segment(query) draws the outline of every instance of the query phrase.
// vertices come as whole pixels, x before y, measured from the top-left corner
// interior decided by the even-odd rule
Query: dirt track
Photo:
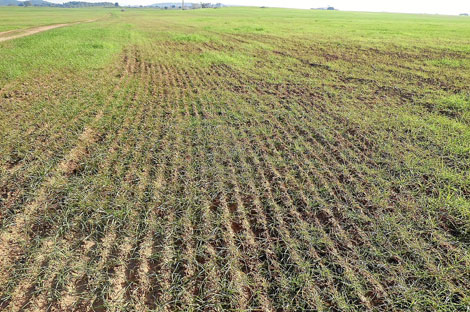
[[[82,22],[67,23],[51,25],[41,26],[27,29],[13,30],[2,32],[0,32],[0,42],[6,41],[31,35],[42,32],[57,28],[73,25],[81,23],[87,23],[96,21],[96,19]],[[8,36],[3,36],[6,35]]]
[[[27,36],[46,31],[56,28],[63,27],[67,26],[72,24],[58,24],[54,25],[43,26],[27,29],[26,31],[16,34],[12,34],[8,36],[4,37],[0,37],[0,42],[18,38]],[[8,32],[6,33],[10,33],[12,32]],[[0,32],[0,36],[2,35]]]

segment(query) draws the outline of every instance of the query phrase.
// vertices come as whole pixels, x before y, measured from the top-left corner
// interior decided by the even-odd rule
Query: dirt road
[[[96,21],[96,19],[82,22],[67,23],[63,24],[48,25],[25,29],[13,30],[2,32],[0,32],[0,42],[6,41],[18,38],[32,35],[38,33],[46,31],[57,28],[83,23],[87,23]]]

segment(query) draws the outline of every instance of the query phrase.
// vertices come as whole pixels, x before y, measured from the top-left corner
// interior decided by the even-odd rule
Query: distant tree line
[[[184,8],[186,9],[190,9],[211,8],[219,8],[225,6],[221,3],[215,3],[217,4],[209,3],[190,3],[186,2]],[[146,7],[158,8],[167,10],[176,9],[181,9],[181,3],[157,3]]]
[[[52,3],[47,1],[41,0],[28,0],[24,1],[12,0],[0,0],[0,6],[4,5],[13,6],[19,6],[28,7],[32,6],[51,7],[73,8],[92,7],[120,7],[119,3],[105,2],[98,2],[94,3],[82,1],[71,1],[61,4]],[[221,3],[214,4],[201,2],[202,3],[189,3],[185,4],[185,9],[215,8],[219,8],[225,6]],[[144,6],[149,7],[165,9],[181,9],[181,3],[159,3],[148,6]],[[128,6],[130,7],[145,7],[140,5],[141,6]]]
[[[7,5],[11,6],[14,5],[25,7],[35,6],[46,7],[55,7],[70,8],[93,7],[119,7],[119,3],[103,2],[99,2],[95,3],[80,1],[72,1],[60,4],[53,3],[41,0],[28,0],[26,1],[8,1]],[[2,1],[0,0],[0,5],[2,5]]]
[[[62,7],[69,8],[88,7],[114,7],[115,5],[114,3],[108,2],[98,2],[94,3],[78,1],[72,1],[63,4]]]

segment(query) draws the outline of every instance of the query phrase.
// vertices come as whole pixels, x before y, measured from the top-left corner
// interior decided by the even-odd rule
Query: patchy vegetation
[[[470,113],[469,24],[465,18],[451,17],[266,9],[228,8],[179,12],[146,10],[102,11],[108,18],[91,23],[78,24],[0,43],[0,279],[0,310],[79,311],[210,311],[346,311],[369,310],[463,311],[470,308]]]

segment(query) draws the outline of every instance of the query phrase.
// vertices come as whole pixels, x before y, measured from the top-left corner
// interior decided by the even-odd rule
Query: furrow
[[[39,193],[40,197],[36,198],[34,202],[26,208],[34,208],[31,212],[31,218],[38,212],[35,210],[39,209],[42,211],[46,209],[44,206],[43,208],[40,199],[46,200],[49,195],[45,194],[45,190],[51,186],[56,180],[61,180],[66,176],[66,172],[63,172],[63,168],[68,168],[65,166],[58,166],[51,177],[40,191]],[[88,135],[86,137],[84,134],[84,145],[87,149],[90,143],[89,140],[90,129],[84,133]],[[42,247],[39,248],[39,253],[47,253],[47,245],[42,243]],[[69,161],[73,161],[74,159],[73,157],[65,158],[61,164],[64,165]],[[29,244],[29,236],[26,236],[23,244]],[[71,151],[76,151],[83,150],[83,144],[82,147],[78,147]],[[26,222],[26,218],[18,221]],[[12,243],[18,243],[12,240],[11,244]],[[14,229],[18,228],[17,224]],[[27,222],[31,223],[34,221],[29,221]],[[101,120],[102,115],[99,116]],[[44,219],[44,216],[40,217]]]

